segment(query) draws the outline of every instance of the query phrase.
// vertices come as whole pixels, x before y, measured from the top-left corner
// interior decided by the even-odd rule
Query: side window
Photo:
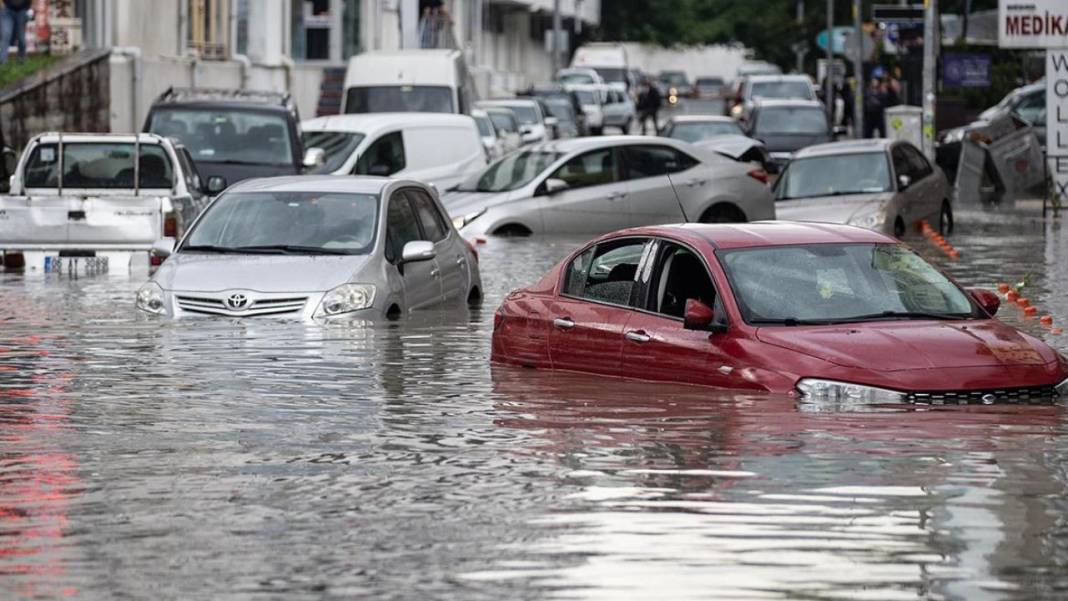
[[[186,148],[181,146],[174,149],[183,172],[188,192],[195,197],[201,195],[201,184],[198,172]]]
[[[417,217],[406,195],[402,191],[394,194],[390,200],[387,212],[387,239],[385,253],[387,260],[394,263],[402,256],[403,248],[409,242],[422,239]]]
[[[404,192],[411,202],[422,228],[426,240],[437,242],[442,240],[446,237],[448,232],[441,215],[432,199],[421,190],[409,189]]]
[[[627,167],[628,179],[636,179],[663,175],[683,171],[692,167],[697,164],[696,160],[670,147],[652,145],[628,146],[623,149]]]
[[[933,171],[929,163],[919,150],[911,146],[904,147],[911,167],[911,177],[915,180],[928,176]]]
[[[404,146],[402,134],[398,131],[383,136],[371,144],[358,160],[352,173],[356,175],[366,175],[389,176],[405,168],[406,164]]]
[[[620,305],[631,305],[636,287],[636,278],[639,265],[648,239],[626,239],[601,244],[581,254],[572,261],[567,270],[567,280],[564,287],[565,294],[590,300]]]
[[[906,153],[904,147],[900,145],[892,146],[891,153],[891,158],[896,176],[907,175],[912,179],[912,166]]]
[[[1038,119],[1045,111],[1046,105],[1045,90],[1038,93],[1033,93],[1023,99],[1017,106],[1014,112],[1022,118],[1030,123],[1043,126],[1044,122]]]
[[[687,300],[695,299],[712,308],[717,299],[714,283],[702,260],[691,250],[673,243],[664,243],[656,263],[652,280],[650,285],[646,308],[651,311],[674,318],[683,318]]]
[[[608,184],[619,180],[615,154],[612,148],[608,148],[590,152],[574,157],[557,170],[551,177],[560,179],[568,183],[571,188],[578,188]]]

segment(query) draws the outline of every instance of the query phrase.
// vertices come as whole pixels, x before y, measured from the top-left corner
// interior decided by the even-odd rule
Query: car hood
[[[452,218],[458,218],[510,201],[514,192],[488,193],[484,192],[455,191],[445,194],[442,200],[443,206]]]
[[[873,212],[880,209],[889,202],[894,193],[860,194],[840,196],[811,197],[802,199],[781,201],[776,203],[776,218],[783,220],[810,221],[837,223],[848,223],[856,216]]]
[[[765,144],[769,152],[792,152],[813,145],[830,141],[830,136],[827,134],[761,134],[758,139]]]
[[[758,140],[741,135],[733,134],[724,134],[704,139],[694,144],[697,146],[723,154],[737,160],[755,147],[759,148],[765,145]]]
[[[996,320],[977,321],[874,322],[828,326],[759,328],[756,337],[763,342],[815,357],[840,366],[886,372],[973,367],[1002,367],[1041,366],[1056,361],[1056,355],[1045,344]]]
[[[307,292],[326,291],[349,281],[370,260],[368,255],[335,256],[331,255],[233,255],[190,253],[178,253],[170,257],[159,269],[153,278],[164,290],[199,291],[205,292],[239,289],[263,292]]]
[[[244,180],[254,178],[293,175],[299,174],[298,170],[292,165],[253,165],[216,163],[201,161],[196,161],[196,167],[203,183],[207,184],[209,177],[219,176],[224,177],[228,186]]]

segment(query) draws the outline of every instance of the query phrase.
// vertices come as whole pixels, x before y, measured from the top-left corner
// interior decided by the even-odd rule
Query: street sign
[[[877,22],[888,23],[917,24],[922,24],[924,21],[924,8],[922,4],[906,5],[890,5],[882,4],[872,6],[872,20]]]
[[[853,27],[836,27],[832,29],[832,52],[836,54],[840,54],[844,52],[846,38],[852,31]],[[816,44],[820,49],[825,51],[827,48],[827,41],[828,37],[826,29],[819,32],[816,38]]]
[[[1048,168],[1053,184],[1054,197],[1060,199],[1062,206],[1068,205],[1068,49],[1052,50],[1047,51],[1046,79],[1047,91],[1047,111],[1046,115],[1047,137],[1047,154]]]
[[[943,54],[942,61],[943,84],[948,87],[987,87],[991,85],[991,58],[989,54],[948,52]]]
[[[1061,48],[1068,47],[1068,3],[1063,0],[1030,0],[1023,2],[1016,0],[999,0],[998,27],[999,48]]]

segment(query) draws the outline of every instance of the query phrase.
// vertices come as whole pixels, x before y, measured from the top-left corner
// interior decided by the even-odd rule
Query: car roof
[[[727,224],[702,224],[692,223],[632,228],[602,236],[601,240],[630,236],[664,236],[695,244],[708,243],[718,250],[812,244],[864,244],[898,244],[897,239],[869,229],[840,224],[792,221],[759,221],[749,223]]]
[[[302,121],[301,128],[306,131],[343,131],[363,133],[369,135],[374,135],[385,129],[393,129],[399,127],[426,126],[439,126],[472,127],[472,118],[466,115],[442,113],[397,112],[399,113],[374,113],[346,114],[320,117]]]
[[[801,158],[805,157],[878,152],[885,152],[896,141],[888,139],[860,139],[826,143],[809,146],[795,152],[794,158]]]
[[[247,179],[227,188],[231,192],[298,192],[367,194],[378,195],[393,182],[403,181],[385,177],[363,176],[307,175],[296,175]]]
[[[61,141],[65,143],[132,143],[139,142],[143,144],[155,144],[174,143],[166,137],[150,133],[88,133],[45,132],[34,138],[40,143],[57,143]]]
[[[657,136],[623,135],[602,135],[604,136],[570,138],[550,141],[526,146],[521,150],[553,152],[564,154],[575,152],[580,152],[625,144],[633,144],[652,143],[680,147],[686,143],[669,138]]]
[[[483,108],[489,106],[505,107],[512,106],[537,104],[537,100],[528,96],[527,98],[504,98],[481,100],[477,101],[476,104],[479,108]]]
[[[815,108],[823,110],[823,104],[816,100],[794,99],[756,99],[754,106],[756,107],[773,108],[777,107],[798,108]]]
[[[731,123],[737,123],[737,121],[731,117],[716,115],[678,115],[670,118],[670,121],[674,123],[703,123],[708,122]]]
[[[807,83],[812,83],[807,75],[763,74],[755,75],[748,75],[747,78],[750,83],[772,82],[795,81],[803,81]]]

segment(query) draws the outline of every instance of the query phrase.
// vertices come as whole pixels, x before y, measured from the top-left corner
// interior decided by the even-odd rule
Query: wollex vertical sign
[[[1049,172],[1053,180],[1054,194],[1068,202],[1068,0],[999,0],[999,46],[1006,48],[1043,48],[1047,49],[1046,68],[1047,92],[1046,96],[1047,154]]]

